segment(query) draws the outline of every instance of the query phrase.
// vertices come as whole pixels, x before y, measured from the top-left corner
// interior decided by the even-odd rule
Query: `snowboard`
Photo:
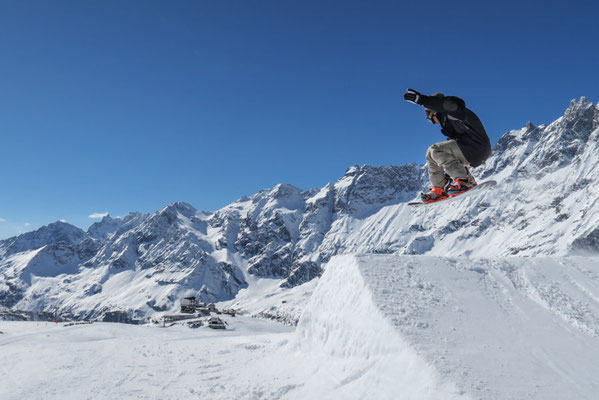
[[[445,203],[449,201],[456,200],[461,198],[466,197],[483,189],[494,186],[498,183],[494,180],[490,180],[481,183],[469,190],[465,192],[459,194],[452,197],[447,197],[443,199],[435,201],[429,203],[417,202],[411,202],[407,205],[414,206],[426,206],[441,203]]]

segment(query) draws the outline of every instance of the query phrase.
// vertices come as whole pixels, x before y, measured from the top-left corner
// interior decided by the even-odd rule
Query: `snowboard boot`
[[[451,177],[446,173],[444,173],[445,183],[443,186],[444,191],[446,192],[453,183],[453,181]]]
[[[447,193],[443,188],[437,187],[432,187],[429,193],[421,193],[421,198],[423,203],[425,204],[441,200],[445,198],[449,197]]]
[[[468,178],[456,178],[453,182],[447,189],[447,194],[451,197],[458,195],[471,189],[477,185],[475,179],[470,174]]]

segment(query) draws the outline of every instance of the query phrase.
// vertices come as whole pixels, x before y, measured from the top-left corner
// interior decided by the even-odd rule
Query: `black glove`
[[[421,94],[417,91],[413,89],[407,89],[407,91],[404,95],[404,99],[409,102],[420,105],[420,101],[422,97],[422,94]]]

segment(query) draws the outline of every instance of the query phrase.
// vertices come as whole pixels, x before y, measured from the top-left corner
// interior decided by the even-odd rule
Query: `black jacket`
[[[421,95],[418,103],[422,105],[427,109],[437,112],[437,116],[441,124],[442,128],[441,132],[448,137],[455,140],[465,157],[473,168],[480,165],[488,158],[491,153],[491,147],[489,138],[485,130],[483,125],[475,113],[465,107],[465,102],[460,98],[453,96],[427,96]]]

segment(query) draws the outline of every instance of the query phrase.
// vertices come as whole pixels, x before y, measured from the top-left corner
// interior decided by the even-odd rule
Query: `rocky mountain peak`
[[[177,229],[181,221],[180,217],[183,217],[187,219],[193,219],[198,211],[191,205],[185,202],[177,202],[168,205],[159,211],[146,217],[140,226],[144,232],[151,232],[150,236],[154,236],[154,232],[161,232],[175,230]]]
[[[31,239],[44,240],[50,242],[79,243],[85,236],[85,232],[79,228],[63,221],[57,221],[52,223],[33,232],[32,231]]]
[[[573,99],[571,100],[567,109],[565,112],[565,115],[569,115],[573,113],[578,113],[578,112],[586,110],[590,108],[594,108],[594,106],[592,102],[588,100],[586,96],[581,96],[580,99]]]
[[[113,219],[110,215],[106,215],[99,221],[92,224],[88,229],[88,234],[95,238],[106,238],[109,234],[114,232],[118,227],[119,223],[119,219]]]
[[[108,215],[102,218],[102,220],[94,223],[88,228],[87,234],[91,237],[97,239],[106,239],[117,232],[121,232],[136,224],[140,223],[147,215],[135,212],[133,212],[122,218],[118,217],[114,218]]]
[[[57,221],[30,232],[26,233],[19,236],[0,241],[0,256],[4,255],[8,255],[19,252],[37,249],[50,244],[61,242],[67,244],[75,244],[81,242],[85,236],[85,232],[81,229],[75,226],[62,221]]]
[[[583,154],[592,135],[599,127],[599,109],[583,96],[578,100],[572,100],[564,115],[549,125],[536,126],[529,122],[523,129],[511,131],[502,136],[493,150],[493,154],[479,172],[483,178],[495,174],[500,174],[505,178],[523,177],[533,174],[540,176],[553,172],[570,164],[576,158]]]
[[[286,198],[299,195],[303,190],[292,185],[288,184],[278,184],[270,191],[270,195],[274,198]]]
[[[346,213],[362,218],[381,208],[382,206],[406,201],[414,197],[414,192],[422,189],[425,183],[423,167],[414,163],[401,166],[375,167],[367,165],[350,167],[343,176],[334,184],[335,194],[335,212]]]
[[[546,127],[543,131],[541,142],[537,147],[535,152],[534,161],[538,164],[540,168],[546,172],[568,165],[576,156],[582,154],[592,133],[599,127],[599,113],[596,107],[584,97],[583,97],[579,100],[572,100],[568,108],[562,117]]]
[[[187,217],[191,217],[195,215],[197,211],[195,207],[188,203],[184,202],[176,202],[168,205],[160,211],[160,213],[169,214],[174,214],[179,213]]]

